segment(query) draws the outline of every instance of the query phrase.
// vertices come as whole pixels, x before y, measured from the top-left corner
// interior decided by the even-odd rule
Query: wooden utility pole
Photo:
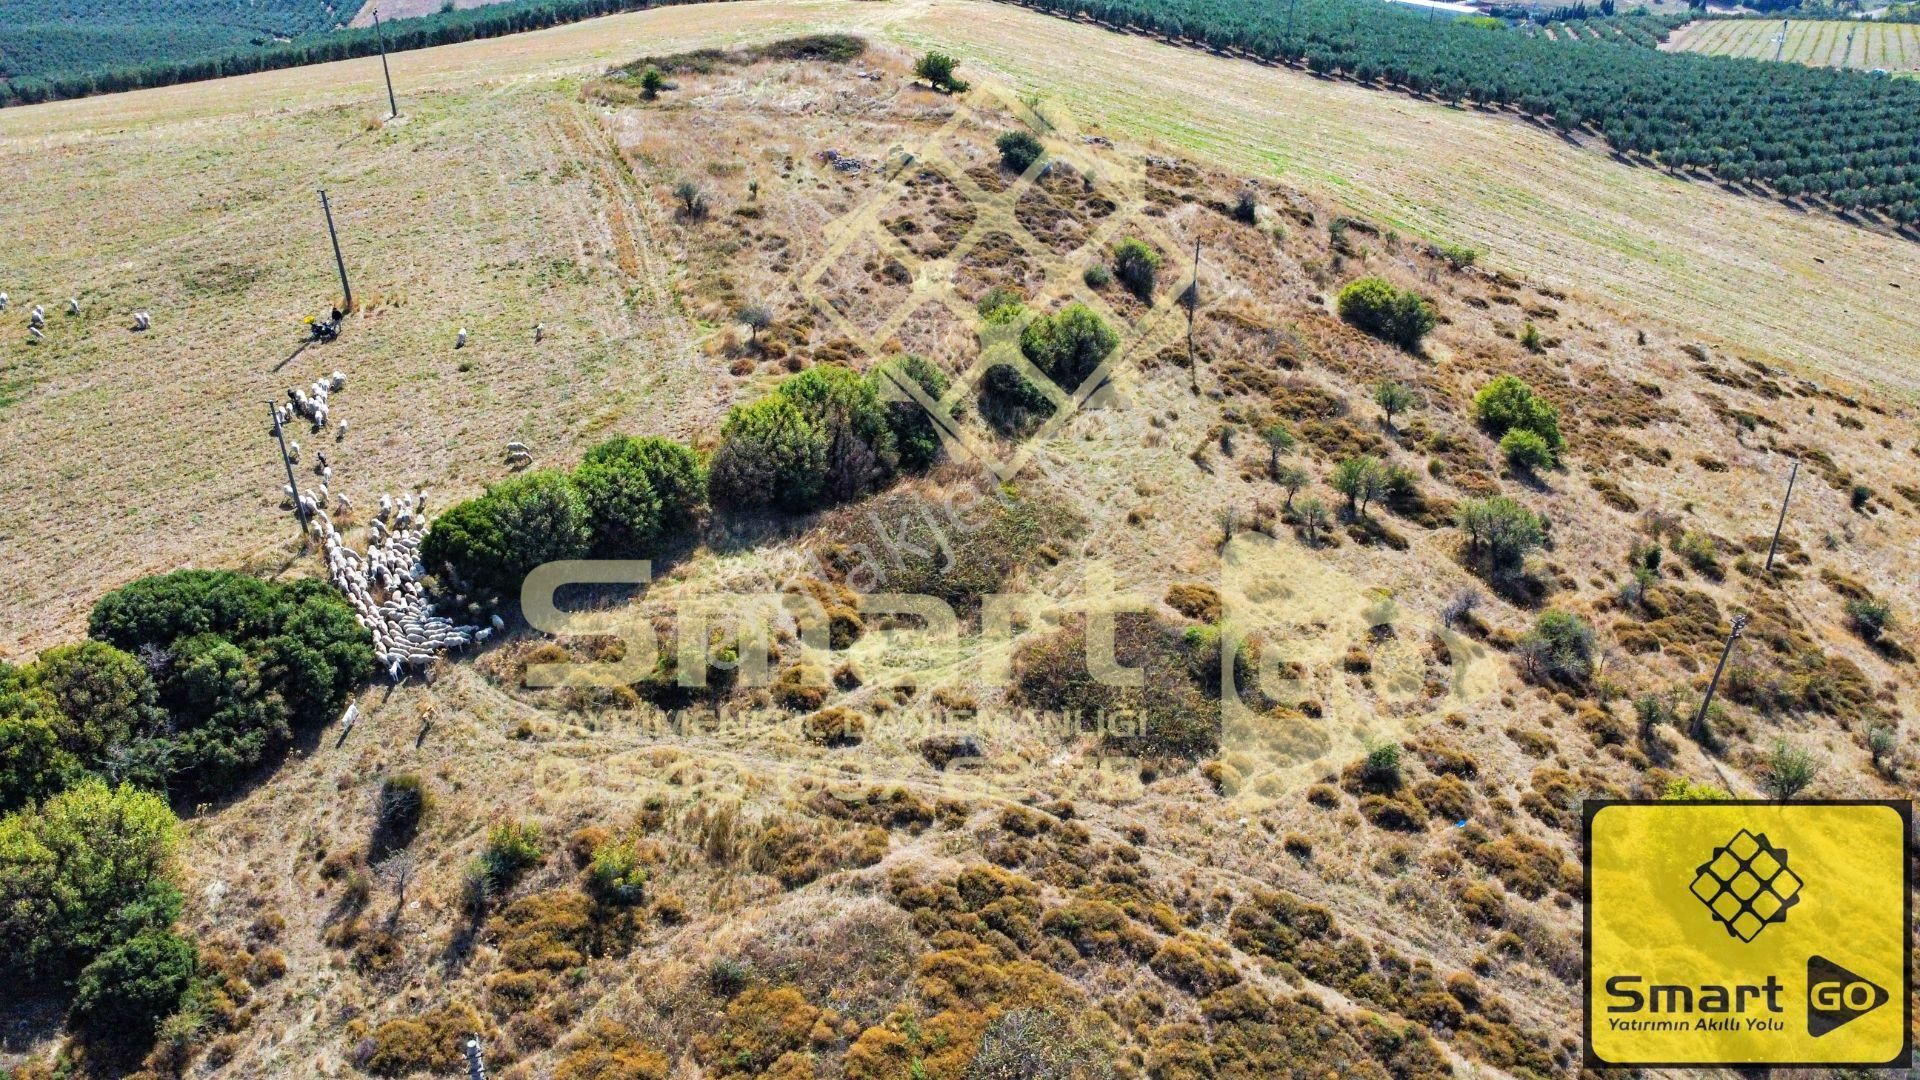
[[[1772,569],[1778,542],[1787,512],[1799,465],[1797,458],[1793,463],[1792,469],[1773,535],[1765,565],[1765,570],[1770,573]]]
[[[1189,324],[1187,338],[1191,392],[1197,396],[1200,391],[1198,380],[1197,361],[1194,339],[1196,314],[1199,295],[1198,269],[1201,241],[1197,236],[1195,241],[1192,278],[1185,298]]]
[[[384,76],[389,96],[390,108],[390,119],[399,117],[397,102],[393,89],[387,55],[383,29],[377,8],[371,12],[379,43]]]
[[[1741,614],[1734,617],[1731,624],[1731,631],[1723,648],[1723,652],[1694,721],[1691,733],[1694,740],[1702,745],[1706,743],[1707,728],[1706,724],[1708,712],[1733,646],[1742,633],[1749,620],[1748,616]]]
[[[284,433],[277,404],[273,400],[268,400],[274,433],[277,440],[285,469],[292,501],[304,535],[309,526],[307,514],[302,503]]]
[[[330,205],[326,191],[320,188],[319,195],[322,204],[344,297],[342,311],[349,312],[353,309],[353,304],[350,286],[330,209]]]

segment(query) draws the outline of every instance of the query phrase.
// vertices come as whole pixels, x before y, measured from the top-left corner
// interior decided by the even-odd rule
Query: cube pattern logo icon
[[[1785,921],[1787,911],[1799,901],[1803,882],[1789,867],[1787,850],[1773,846],[1764,833],[1756,835],[1743,828],[1725,844],[1715,848],[1712,857],[1698,867],[1690,890],[1733,937],[1750,943],[1770,924]]]

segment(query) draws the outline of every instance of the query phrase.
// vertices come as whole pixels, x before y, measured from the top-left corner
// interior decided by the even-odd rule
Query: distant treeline
[[[1513,108],[1569,131],[1597,133],[1620,152],[1649,156],[1670,168],[1704,172],[1733,183],[1758,182],[1781,196],[1817,196],[1843,210],[1876,209],[1902,224],[1920,222],[1920,81],[1735,58],[1659,51],[1638,42],[1656,30],[1657,16],[1586,21],[1562,40],[1485,26],[1483,20],[1440,19],[1404,5],[1364,0],[1305,0],[1281,5],[1264,0],[1015,0],[1027,6],[1306,67],[1311,71],[1440,98]]]
[[[353,18],[361,0],[0,0],[0,82],[58,79],[96,71],[183,60],[249,48],[255,49],[341,27]]]
[[[20,105],[197,81],[374,55],[379,51],[379,39],[371,27],[305,35],[281,44],[229,50],[214,54],[49,78],[23,78],[0,84],[0,106]],[[388,51],[409,50],[535,30],[612,14],[704,0],[510,0],[492,6],[444,12],[385,24]]]

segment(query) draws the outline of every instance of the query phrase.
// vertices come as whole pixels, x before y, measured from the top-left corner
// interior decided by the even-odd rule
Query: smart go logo
[[[1729,800],[1696,803],[1594,800],[1585,805],[1584,1060],[1588,1068],[1910,1068],[1912,1064],[1912,804],[1908,801],[1773,802]]]

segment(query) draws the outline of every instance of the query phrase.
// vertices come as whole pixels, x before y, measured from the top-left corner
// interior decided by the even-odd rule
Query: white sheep
[[[37,305],[30,310],[29,325],[32,328],[39,328],[45,325],[44,310],[41,306]]]
[[[67,312],[69,316],[78,316],[81,311],[79,301],[75,298],[69,297]]]
[[[533,328],[533,338],[536,345],[542,341],[544,333],[544,325],[541,323],[536,323]]]
[[[10,295],[4,291],[0,291],[0,312],[4,312],[10,305]]]
[[[458,330],[455,349],[463,348],[467,342],[469,334],[467,328],[463,327]]]
[[[328,381],[329,385],[329,389],[336,392],[343,389],[346,381],[346,377],[342,372],[334,371],[329,377]]]
[[[151,317],[149,312],[143,310],[134,312],[134,325],[133,329],[136,331],[146,331],[150,329],[151,323]]]
[[[343,441],[348,431],[348,421],[342,418],[338,423],[336,433],[336,441]]]
[[[30,326],[28,330],[30,342],[37,343],[44,340],[44,335],[41,329],[35,326]]]
[[[288,452],[288,457],[291,462],[296,464],[300,461],[301,447],[299,442],[296,440],[289,443]]]

